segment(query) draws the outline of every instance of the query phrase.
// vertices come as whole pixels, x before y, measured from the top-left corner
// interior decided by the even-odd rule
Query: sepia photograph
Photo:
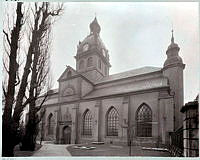
[[[2,18],[3,23],[2,69],[2,157],[92,157],[96,156],[127,157],[199,157],[199,84],[200,80],[199,69],[200,52],[199,29],[199,2],[193,2],[28,2],[4,1],[3,5]]]

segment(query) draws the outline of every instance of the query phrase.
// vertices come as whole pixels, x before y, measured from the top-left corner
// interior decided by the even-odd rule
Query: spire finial
[[[172,28],[172,32],[171,43],[174,43],[174,39],[173,32],[174,32]]]

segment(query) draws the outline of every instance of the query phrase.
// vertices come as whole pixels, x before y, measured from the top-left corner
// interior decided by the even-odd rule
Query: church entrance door
[[[71,127],[69,126],[65,126],[63,129],[63,136],[64,144],[70,144],[71,142]]]

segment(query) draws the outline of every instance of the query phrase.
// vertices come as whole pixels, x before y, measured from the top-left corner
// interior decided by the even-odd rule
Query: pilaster
[[[79,134],[78,127],[78,118],[77,114],[78,116],[79,103],[76,103],[72,109],[72,123],[71,138],[71,143],[73,144],[77,144],[79,141],[79,137],[78,132]]]
[[[101,100],[100,100],[96,101],[96,103],[94,109],[94,116],[95,114],[94,119],[94,129],[93,132],[94,130],[93,134],[95,141],[101,141],[100,133],[101,119],[100,121],[101,108],[101,104],[102,106]]]

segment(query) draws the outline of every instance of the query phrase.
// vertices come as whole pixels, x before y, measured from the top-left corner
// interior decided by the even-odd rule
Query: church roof
[[[101,79],[94,84],[97,84],[104,83],[108,82],[122,79],[132,77],[141,75],[150,73],[154,72],[161,71],[162,68],[158,67],[155,67],[148,66],[140,68],[127,71],[111,75],[108,76]]]
[[[135,81],[133,84],[132,82],[126,83],[119,85],[115,84],[108,87],[104,87],[99,89],[96,89],[94,90],[84,97],[83,97],[84,99],[93,98],[108,96],[124,94],[132,92],[136,92],[153,89],[164,87],[168,87],[168,80],[166,77],[162,77],[163,76],[154,78],[146,79],[139,81]]]

